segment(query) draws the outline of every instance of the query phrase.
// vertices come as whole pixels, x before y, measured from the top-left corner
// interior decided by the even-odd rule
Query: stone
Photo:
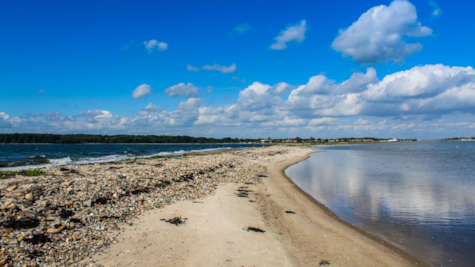
[[[64,225],[60,226],[62,227],[56,228],[52,228],[47,230],[47,234],[48,233],[54,234],[59,233],[65,229],[67,227]]]
[[[29,193],[25,195],[25,199],[30,200],[30,201],[33,200],[33,194],[31,193]]]
[[[6,191],[11,192],[17,188],[17,185],[15,185],[8,187],[6,190]]]

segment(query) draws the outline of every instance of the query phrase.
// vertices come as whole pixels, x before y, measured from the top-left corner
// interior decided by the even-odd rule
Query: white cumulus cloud
[[[160,51],[164,51],[168,49],[168,44],[164,42],[160,42],[154,39],[148,41],[144,41],[144,45],[146,49],[149,53],[151,53],[156,50]]]
[[[305,34],[307,29],[306,20],[302,20],[298,23],[293,25],[288,26],[285,30],[281,31],[278,36],[274,38],[275,40],[273,44],[271,44],[270,48],[276,50],[282,50],[286,48],[287,48],[287,43],[292,41],[296,41],[298,43],[302,43],[305,39]]]
[[[217,64],[210,65],[206,65],[202,67],[203,70],[212,71],[210,70],[217,71],[218,71],[222,73],[233,73],[235,72],[237,68],[235,63],[231,64],[233,65],[228,66],[224,66]]]
[[[11,126],[11,122],[9,120],[10,116],[4,112],[0,112],[0,128],[10,128]]]
[[[277,94],[282,94],[294,88],[295,87],[289,84],[284,82],[281,82],[274,86],[274,92]]]
[[[373,7],[365,13],[361,15],[359,19],[346,29],[341,29],[338,35],[331,45],[333,49],[341,53],[346,57],[351,57],[358,62],[368,64],[391,61],[400,62],[418,52],[422,49],[422,44],[418,43],[409,43],[404,40],[404,36],[413,37],[423,37],[432,35],[432,31],[430,28],[423,26],[417,20],[417,15],[416,8],[410,2],[403,0],[395,0],[388,6],[382,5]]]
[[[224,66],[219,64],[205,65],[200,68],[199,67],[195,67],[191,65],[187,65],[187,70],[190,71],[195,72],[199,72],[200,70],[213,71],[217,71],[223,73],[232,73],[236,72],[237,68],[236,64],[234,62],[232,65],[228,66]],[[235,77],[231,78],[234,79],[234,78]]]
[[[152,87],[149,85],[145,83],[143,83],[135,88],[132,93],[132,98],[133,98],[137,99],[146,97],[150,95],[152,91]]]
[[[435,96],[451,88],[460,86],[469,83],[475,82],[475,71],[470,67],[452,67],[438,64],[432,65],[417,66],[407,70],[398,72],[388,75],[380,82],[368,86],[368,90],[363,93],[363,96],[370,101],[379,102],[399,102],[406,99],[421,99]]]
[[[185,83],[181,83],[168,87],[165,91],[165,93],[169,96],[179,96],[183,97],[192,98],[199,97],[199,87],[196,86],[192,83]]]

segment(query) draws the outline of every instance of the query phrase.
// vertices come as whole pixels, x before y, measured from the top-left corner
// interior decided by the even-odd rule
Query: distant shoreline
[[[251,143],[0,143],[0,145],[251,145],[249,144],[256,145],[271,145],[273,144]]]

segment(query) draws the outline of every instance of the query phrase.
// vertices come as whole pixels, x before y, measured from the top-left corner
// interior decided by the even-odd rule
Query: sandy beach
[[[134,161],[46,168],[47,176],[39,178],[17,176],[2,180],[0,185],[2,213],[0,223],[3,233],[1,242],[2,250],[1,261],[9,266],[62,265],[83,266],[330,266],[425,266],[422,262],[341,220],[297,187],[283,172],[289,166],[307,158],[314,150],[306,148],[276,146],[208,154],[187,155],[183,157],[144,159]],[[164,221],[179,217],[184,223],[176,225]]]

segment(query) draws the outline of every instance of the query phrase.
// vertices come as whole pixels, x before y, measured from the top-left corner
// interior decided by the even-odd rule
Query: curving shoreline
[[[122,241],[113,245],[101,255],[95,255],[86,263],[103,264],[107,266],[126,266],[130,265],[145,266],[314,266],[325,261],[337,266],[426,266],[424,263],[401,250],[345,222],[304,192],[285,175],[284,170],[289,166],[306,159],[315,151],[303,148],[285,147],[272,147],[247,150],[249,156],[260,150],[286,150],[286,153],[268,157],[258,157],[253,160],[267,168],[267,177],[262,177],[260,183],[250,185],[241,183],[220,185],[214,194],[203,199],[199,203],[181,202],[154,211],[138,219],[132,226],[126,227],[119,237]],[[181,216],[188,219],[185,225],[177,227],[162,223],[153,223],[163,218],[169,218],[175,216]],[[249,198],[241,198],[236,196],[237,191],[244,186],[250,190]],[[261,234],[243,231],[246,226],[254,226],[267,232]],[[132,249],[138,244],[146,244],[142,249]],[[150,257],[150,254],[159,254],[161,257]],[[295,214],[285,213],[292,210]]]
[[[296,186],[283,172],[287,167],[305,159],[315,151],[303,148],[274,146],[237,151],[203,153],[176,158],[142,159],[135,161],[71,166],[67,168],[55,167],[44,169],[51,174],[43,178],[16,177],[0,181],[2,216],[2,246],[7,249],[0,259],[6,259],[11,266],[35,265],[114,266],[237,266],[314,266],[324,260],[338,266],[425,266],[422,262],[343,221]],[[12,229],[18,215],[28,218],[38,218],[38,224]],[[186,218],[186,224],[175,226],[162,221],[176,217]],[[246,232],[247,226],[262,229],[265,233]]]
[[[277,177],[276,181],[277,183],[281,182],[282,178],[291,185],[286,193],[291,194],[295,194],[296,198],[303,198],[311,204],[308,206],[314,206],[314,208],[323,212],[329,220],[333,220],[337,224],[341,225],[351,231],[355,231],[359,235],[362,240],[367,239],[376,246],[382,246],[390,252],[395,254],[397,258],[402,259],[402,263],[405,265],[404,260],[411,266],[429,266],[419,259],[405,251],[361,229],[351,224],[337,216],[334,212],[316,200],[297,185],[286,175],[285,170],[289,167],[309,158],[310,154],[324,152],[324,150],[311,150],[293,162],[288,162],[277,167],[277,171],[280,172],[280,177]],[[396,266],[397,262],[393,262],[389,266]],[[283,188],[289,188],[288,186]]]

